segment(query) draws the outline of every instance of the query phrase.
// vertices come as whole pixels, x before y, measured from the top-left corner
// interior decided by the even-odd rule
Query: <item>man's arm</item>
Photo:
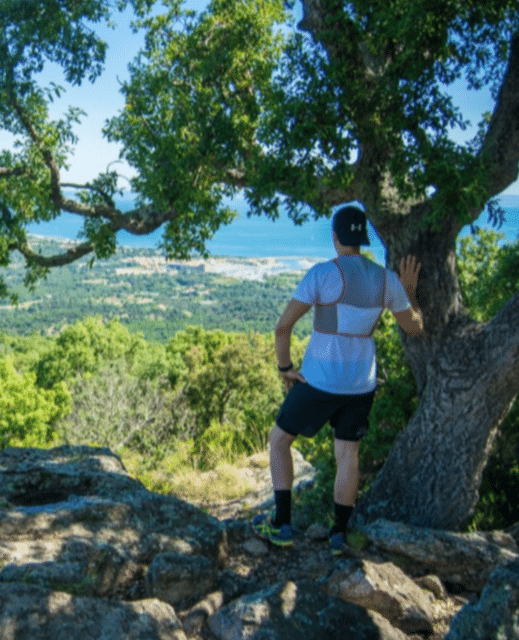
[[[291,364],[290,351],[290,341],[293,328],[297,321],[311,309],[312,305],[307,304],[293,298],[288,304],[277,324],[275,330],[275,343],[278,365],[280,368],[287,367]],[[301,373],[292,368],[286,371],[280,373],[285,385],[287,392],[297,379],[305,383],[305,380]]]
[[[407,256],[407,258],[402,258],[400,262],[400,280],[408,296],[412,306],[404,311],[395,313],[393,315],[403,330],[408,334],[414,336],[418,336],[424,331],[424,324],[422,312],[419,306],[416,298],[416,294],[418,275],[421,268],[421,264],[416,262],[416,256]]]

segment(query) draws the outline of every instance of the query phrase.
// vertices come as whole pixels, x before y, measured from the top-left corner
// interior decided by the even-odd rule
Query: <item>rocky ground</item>
[[[315,524],[305,531],[295,531],[294,544],[291,548],[281,548],[252,536],[250,522],[253,514],[259,512],[252,507],[260,505],[266,510],[272,503],[265,499],[270,489],[270,477],[267,471],[256,470],[253,478],[257,489],[241,499],[200,505],[209,514],[223,523],[232,531],[235,540],[241,540],[242,544],[233,546],[233,550],[225,562],[226,568],[243,578],[250,586],[259,589],[267,585],[308,580],[324,583],[341,562],[363,559],[377,563],[388,561],[388,556],[359,549],[359,536],[351,535],[349,544],[345,545],[343,554],[338,558],[332,555],[328,544],[327,529]],[[476,593],[459,587],[456,593],[448,593],[439,581],[428,584],[429,589],[435,589],[433,631],[425,637],[429,640],[442,640],[448,631],[451,620],[466,602],[476,599]],[[296,456],[295,468],[301,484],[310,483],[311,476],[302,459]],[[192,640],[218,640],[205,625]],[[189,619],[190,609],[178,613],[181,619]],[[423,640],[423,635],[409,635],[410,640]],[[255,466],[252,459],[252,465],[243,471],[250,475]]]
[[[50,450],[12,448],[0,452],[0,638],[11,640],[257,640],[434,640],[519,640],[519,531],[460,534],[378,520],[352,535],[341,559],[331,557],[325,530],[317,525],[296,533],[294,547],[282,550],[256,538],[249,523],[252,513],[271,509],[271,494],[268,468],[254,461],[242,471],[255,489],[235,501],[198,507],[176,497],[152,493],[126,472],[119,458],[107,449],[65,446]],[[296,483],[299,491],[311,484],[313,469],[301,457],[295,457]]]
[[[294,546],[289,549],[281,549],[261,541],[247,540],[242,551],[236,552],[228,558],[227,567],[247,580],[251,586],[255,584],[259,588],[279,582],[298,582],[302,580],[325,581],[333,572],[340,560],[333,557],[329,550],[327,541],[317,540],[300,532],[295,538]],[[435,603],[434,610],[433,633],[427,636],[428,640],[442,640],[447,632],[452,618],[470,598],[474,598],[474,594],[466,592],[461,595],[449,594],[445,592]],[[357,551],[352,547],[346,546],[342,559],[361,558],[369,558],[380,562],[381,558]],[[192,640],[217,640],[208,628],[204,627]],[[189,611],[179,612],[179,617],[184,619],[189,615]],[[422,635],[410,635],[410,639],[422,640]]]

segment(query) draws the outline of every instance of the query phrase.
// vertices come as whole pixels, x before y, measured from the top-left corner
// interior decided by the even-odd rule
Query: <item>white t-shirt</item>
[[[376,352],[374,340],[370,337],[351,337],[321,333],[314,330],[304,356],[301,372],[310,385],[326,392],[349,395],[367,393],[376,389]],[[309,270],[294,292],[293,298],[307,304],[330,304],[337,300],[343,289],[343,279],[335,261],[316,264]],[[396,313],[406,310],[411,304],[403,287],[396,273],[387,269],[385,305],[389,310]],[[348,256],[348,261],[342,260],[343,270],[347,287],[348,271],[366,279],[366,287],[370,286],[369,279],[371,274],[380,270],[377,265],[362,255]],[[351,259],[351,269],[347,268]]]

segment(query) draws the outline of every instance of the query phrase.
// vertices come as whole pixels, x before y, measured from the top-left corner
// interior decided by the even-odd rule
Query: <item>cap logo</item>
[[[356,224],[351,224],[350,230],[353,232],[353,231],[358,230],[360,233],[362,230],[362,224],[354,225]]]

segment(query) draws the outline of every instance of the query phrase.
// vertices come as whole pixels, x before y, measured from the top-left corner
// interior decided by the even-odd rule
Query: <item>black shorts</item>
[[[335,432],[335,438],[340,440],[359,441],[368,431],[368,416],[374,400],[375,391],[358,395],[340,395],[322,391],[306,383],[297,382],[289,391],[277,415],[276,423],[282,430],[291,435],[302,435],[308,437],[312,437],[329,421]]]

